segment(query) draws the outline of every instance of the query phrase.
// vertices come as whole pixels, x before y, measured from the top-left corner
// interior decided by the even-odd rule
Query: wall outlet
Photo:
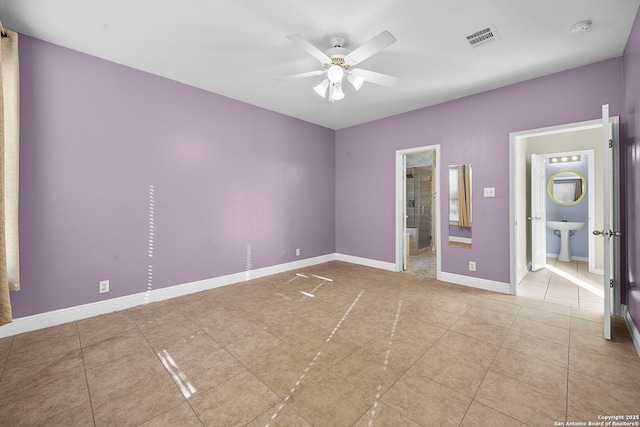
[[[108,293],[109,291],[109,280],[104,280],[99,282],[99,293]]]
[[[476,262],[472,261],[469,261],[469,270],[472,271],[476,271]]]
[[[300,248],[297,248],[296,251],[296,256],[300,256],[301,253]]]

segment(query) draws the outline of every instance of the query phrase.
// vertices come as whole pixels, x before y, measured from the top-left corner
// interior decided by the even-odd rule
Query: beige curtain
[[[0,146],[0,208],[0,325],[10,323],[12,319],[9,291],[20,289],[19,266],[18,229],[18,182],[19,160],[19,92],[18,37],[17,33],[3,28],[0,24]]]
[[[470,171],[470,165],[467,164],[458,166],[458,185],[459,207],[459,221],[458,225],[461,227],[471,227],[471,194]]]

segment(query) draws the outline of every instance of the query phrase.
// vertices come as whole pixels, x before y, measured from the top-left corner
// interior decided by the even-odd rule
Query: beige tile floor
[[[561,262],[554,258],[547,258],[547,267],[535,272],[530,271],[520,283],[518,287],[518,295],[572,306],[594,310],[602,312],[604,303],[602,294],[603,282],[603,275],[588,273],[588,263],[583,261]]]
[[[352,426],[552,426],[562,421],[598,421],[598,415],[637,414],[640,410],[640,361],[623,322],[615,318],[612,342],[602,339],[602,314],[586,309],[529,298],[504,295],[454,285],[412,275],[387,272],[340,262],[332,262],[298,271],[285,273],[0,340],[0,424],[8,426]]]

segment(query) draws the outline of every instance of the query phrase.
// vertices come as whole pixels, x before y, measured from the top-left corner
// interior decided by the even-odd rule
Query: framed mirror
[[[574,170],[564,169],[556,172],[549,177],[547,184],[547,192],[552,201],[557,204],[567,206],[574,205],[583,200],[586,194],[587,186],[586,178],[579,172]]]
[[[449,165],[449,245],[467,248],[471,248],[472,240],[472,191],[471,164]]]

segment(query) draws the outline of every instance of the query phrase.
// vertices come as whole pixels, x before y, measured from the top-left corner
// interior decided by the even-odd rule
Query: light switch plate
[[[485,187],[484,190],[484,197],[495,197],[495,188],[493,187]]]

